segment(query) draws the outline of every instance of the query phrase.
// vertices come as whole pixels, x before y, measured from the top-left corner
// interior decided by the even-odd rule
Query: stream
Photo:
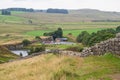
[[[11,50],[11,52],[15,54],[20,56],[22,53],[22,57],[28,56],[28,54],[29,50]]]

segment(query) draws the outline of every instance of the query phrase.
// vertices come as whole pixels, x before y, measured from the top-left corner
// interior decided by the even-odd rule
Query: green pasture
[[[93,29],[88,29],[74,30],[63,30],[63,32],[64,36],[69,35],[67,34],[72,33],[73,36],[75,36],[79,35],[82,31],[86,31],[90,33],[94,32],[98,32],[96,31],[101,30],[100,28],[97,28]],[[44,33],[52,32],[54,30],[39,30],[37,31],[32,31],[26,32],[27,35],[34,36],[43,36]]]
[[[0,15],[0,22],[3,23],[24,23],[28,21],[28,19],[20,17],[14,16],[10,15],[12,16],[6,15]]]
[[[73,16],[71,15],[52,14],[38,13],[34,13],[22,12],[12,11],[12,15],[9,16],[5,15],[0,15],[0,36],[3,36],[0,39],[1,41],[10,40],[8,41],[13,40],[13,39],[14,37],[17,40],[14,36],[11,40],[11,37],[7,37],[7,39],[5,35],[5,39],[3,35],[3,34],[7,34],[14,33],[17,37],[18,34],[24,36],[22,37],[27,38],[26,35],[31,37],[38,36],[42,36],[45,32],[49,33],[48,32],[54,31],[58,28],[60,27],[64,30],[63,31],[64,36],[69,35],[67,34],[72,33],[72,35],[76,37],[78,35],[83,31],[88,31],[90,33],[95,32],[102,29],[111,28],[115,28],[120,25],[120,22],[90,22],[80,21],[74,20],[74,22],[68,20],[72,20]],[[32,23],[29,23],[29,20],[32,20]],[[77,20],[80,17],[76,17]],[[22,38],[18,36],[17,38],[21,39],[19,38]],[[12,34],[11,34],[12,36],[14,35]]]
[[[100,28],[115,28],[120,25],[120,22],[85,22],[71,23],[72,22],[66,23],[39,23],[41,22],[38,23],[35,21],[37,25],[39,25],[42,29],[47,30],[54,30],[60,27],[65,30],[74,30],[83,29],[87,29]],[[33,22],[34,24],[34,21]]]
[[[27,13],[29,12],[17,11],[13,11],[11,12],[13,16],[13,14],[22,14]]]

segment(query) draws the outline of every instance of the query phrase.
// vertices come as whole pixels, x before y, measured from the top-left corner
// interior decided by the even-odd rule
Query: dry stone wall
[[[65,55],[69,55],[76,56],[85,57],[91,55],[103,55],[108,52],[118,55],[120,55],[120,33],[116,35],[116,38],[110,39],[97,44],[91,47],[87,48],[84,49],[81,53],[77,52],[69,51],[64,51],[58,52]]]
[[[83,50],[81,54],[82,54],[82,56],[96,55],[102,55],[108,52],[113,53],[119,55],[120,55],[120,38],[116,38],[118,37],[111,39],[110,39],[106,41],[100,42],[102,43],[96,44],[96,45],[89,48],[87,48],[84,50]]]

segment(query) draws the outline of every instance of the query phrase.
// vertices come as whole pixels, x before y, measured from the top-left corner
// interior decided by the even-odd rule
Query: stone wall
[[[76,56],[85,57],[91,55],[103,55],[108,52],[111,53],[115,54],[120,56],[120,33],[116,35],[116,38],[110,39],[99,43],[91,47],[87,48],[85,48],[80,54],[80,52],[66,51],[61,51],[58,53],[65,55],[69,55]]]
[[[82,54],[82,56],[96,55],[102,55],[108,52],[113,53],[119,55],[120,55],[120,38],[116,37],[117,38],[110,39],[106,41],[104,41],[100,43],[96,44],[96,45],[89,48],[84,49],[81,54]]]
[[[86,57],[92,55],[103,55],[108,52],[115,54],[120,56],[120,33],[118,34],[117,34],[115,38],[104,41],[97,44],[91,47],[87,48],[86,48],[81,52],[68,51],[55,49],[56,50],[44,51],[46,52],[35,53],[29,56],[28,56],[24,58],[28,58],[42,54],[46,54],[51,53],[65,55],[73,56],[82,57]],[[21,46],[23,45],[19,46],[19,47],[23,47]]]

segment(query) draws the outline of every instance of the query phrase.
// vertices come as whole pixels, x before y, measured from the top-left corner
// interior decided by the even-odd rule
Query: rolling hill
[[[57,55],[50,53],[52,54],[47,54],[41,55],[26,59],[20,60],[15,61],[3,64],[0,64],[0,80],[114,80],[118,79],[120,74],[120,58],[117,56],[109,53],[102,56],[91,56],[83,58],[81,57],[74,57],[69,56]],[[84,30],[89,31],[89,33],[95,32],[98,30],[109,28],[114,28],[120,25],[120,13],[118,12],[108,12],[90,9],[81,9],[79,10],[69,10],[69,14],[56,14],[41,12],[12,12],[12,16],[6,16],[0,15],[0,44],[8,42],[12,42],[21,41],[24,39],[32,39],[36,37],[34,36],[39,36],[43,34],[46,30],[49,31],[55,30],[56,28],[60,27],[64,29],[64,36],[72,32],[73,36],[77,36],[80,32]],[[13,54],[8,50],[4,47],[0,46],[0,63],[8,62],[9,60],[18,58],[19,57]],[[118,78],[116,78],[116,75],[118,75]]]
[[[103,11],[92,9],[81,9],[77,10],[68,10],[69,12],[69,14],[65,14],[51,13],[46,13],[45,10],[42,12],[28,12],[16,11],[12,11],[12,15],[11,17],[14,17],[10,19],[12,20],[10,21],[22,22],[20,21],[24,22],[26,19],[26,21],[29,20],[33,20],[33,22],[37,24],[40,23],[60,23],[75,22],[84,22],[89,21],[87,22],[92,21],[97,21],[99,22],[106,21],[110,22],[108,21],[115,22],[120,22],[120,12],[113,12],[107,11]],[[1,18],[0,21],[4,19],[3,16],[0,15]],[[10,17],[8,19],[9,20]],[[5,18],[6,20],[6,17]]]
[[[98,20],[109,21],[118,21],[119,23],[120,19],[120,12],[109,12],[97,10],[91,9],[81,9],[79,10],[69,10],[69,14],[57,14],[53,13],[37,12],[28,13],[18,14],[14,14],[14,16],[24,17],[27,18],[35,20],[38,20],[35,22],[39,23],[43,23],[41,22],[46,23],[59,23],[72,22],[91,21],[96,20],[100,21]]]

